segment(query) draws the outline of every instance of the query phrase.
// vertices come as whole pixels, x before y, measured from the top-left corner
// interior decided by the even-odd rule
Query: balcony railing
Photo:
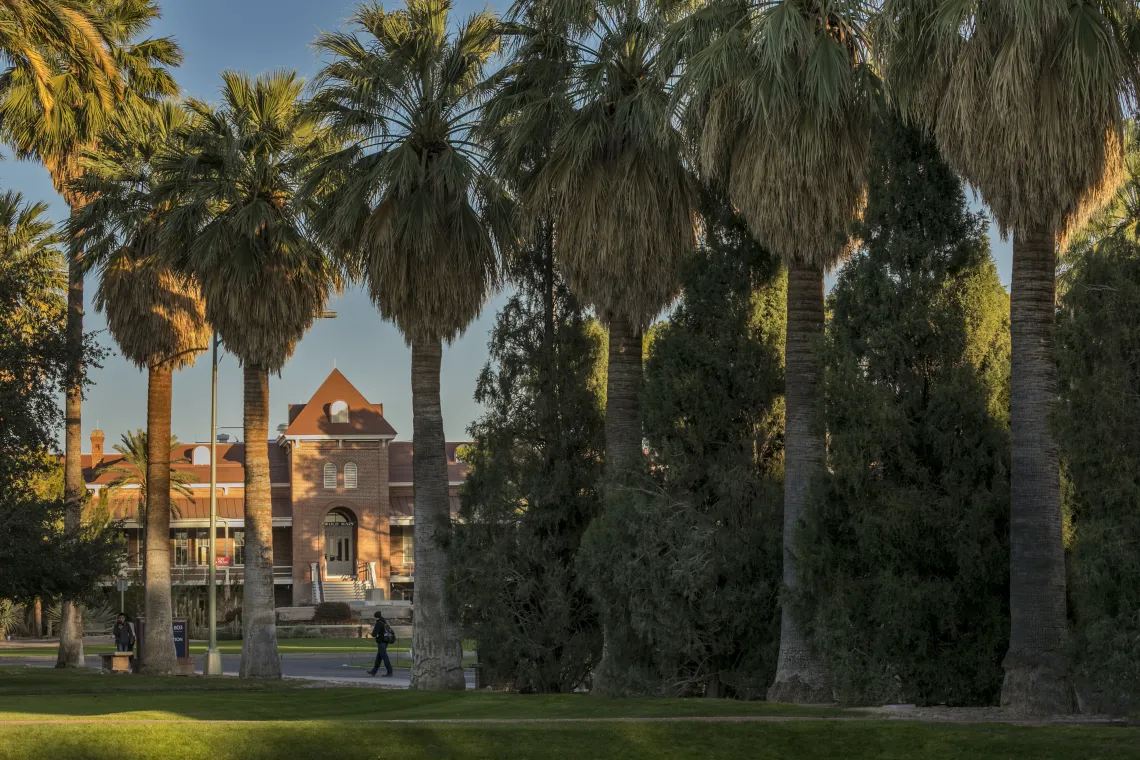
[[[208,583],[209,575],[209,566],[175,566],[170,568],[171,580],[172,585],[204,585]],[[217,567],[217,583],[244,583],[244,566],[237,567]],[[293,571],[292,566],[274,566],[273,571],[273,578],[275,583],[291,583]],[[142,567],[132,566],[127,569],[126,576],[132,583],[137,584],[142,582]]]

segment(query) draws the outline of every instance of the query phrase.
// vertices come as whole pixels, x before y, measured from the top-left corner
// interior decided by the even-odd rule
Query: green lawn
[[[154,678],[32,668],[0,668],[0,758],[106,758],[299,759],[303,758],[496,759],[685,758],[843,760],[922,758],[926,760],[1068,760],[1140,759],[1140,728],[1032,728],[996,725],[949,725],[838,719],[851,717],[846,711],[715,700],[613,700],[577,695],[527,696],[484,693],[429,693],[358,688],[310,688],[295,683],[253,684],[232,679]],[[561,719],[691,717],[680,722],[557,722]],[[709,722],[699,717],[753,716],[772,719],[814,717],[817,721]],[[518,723],[442,723],[449,719],[532,720]],[[46,721],[51,723],[15,724],[11,721]]]

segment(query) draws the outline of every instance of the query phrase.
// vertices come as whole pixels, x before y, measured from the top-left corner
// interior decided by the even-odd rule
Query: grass
[[[851,719],[846,711],[718,700],[612,700],[579,695],[526,696],[486,693],[430,693],[357,688],[311,688],[292,683],[259,684],[226,679],[103,676],[91,671],[60,671],[38,668],[0,668],[0,722],[0,758],[101,758],[226,759],[335,757],[339,758],[476,759],[685,758],[843,760],[959,759],[1112,760],[1140,757],[1140,729],[928,724]],[[541,722],[568,719],[691,717],[685,722]],[[813,717],[819,720],[770,722],[707,722],[697,718],[734,716],[778,718]],[[531,719],[523,723],[394,723],[443,719]],[[19,725],[10,721],[52,721]]]

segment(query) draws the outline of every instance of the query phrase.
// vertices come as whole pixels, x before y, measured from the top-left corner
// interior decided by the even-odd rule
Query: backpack
[[[377,640],[387,644],[395,643],[396,639],[396,635],[386,620],[378,620],[374,628],[373,635]],[[376,630],[380,628],[381,622],[383,623],[383,630]]]

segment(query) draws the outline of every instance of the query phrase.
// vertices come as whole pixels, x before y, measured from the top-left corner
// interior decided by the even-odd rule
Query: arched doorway
[[[356,522],[354,516],[346,510],[334,509],[327,514],[324,521],[324,552],[326,563],[326,574],[331,577],[349,576],[354,578],[356,574],[355,556],[356,558],[355,544]]]

